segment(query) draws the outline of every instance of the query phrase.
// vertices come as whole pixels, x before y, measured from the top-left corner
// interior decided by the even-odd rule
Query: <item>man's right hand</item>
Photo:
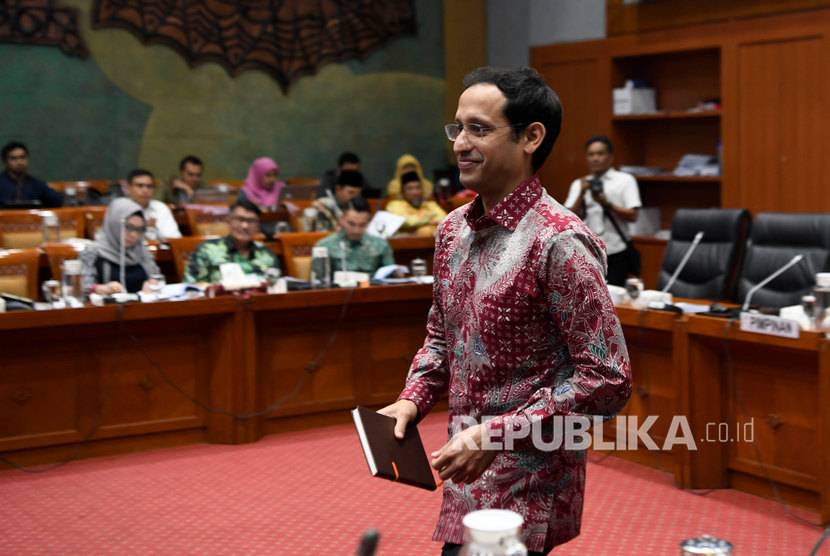
[[[584,180],[581,180],[581,190],[583,194],[590,188],[590,181],[586,179],[582,179]]]
[[[179,189],[185,191],[188,196],[191,197],[194,195],[194,191],[191,187],[181,180],[175,177],[172,181],[172,185],[174,189]]]
[[[394,431],[395,437],[399,439],[403,438],[407,426],[410,422],[414,422],[418,415],[418,410],[416,405],[412,401],[405,399],[401,399],[394,403],[379,410],[378,413],[392,417],[396,419],[396,423]]]

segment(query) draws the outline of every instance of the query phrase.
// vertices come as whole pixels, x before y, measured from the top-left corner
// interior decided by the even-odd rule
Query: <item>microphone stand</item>
[[[661,291],[662,293],[668,292],[675,282],[681,272],[685,266],[704,235],[704,231],[698,231],[694,237],[692,243],[684,255],[668,282]]]
[[[341,240],[340,242],[341,252],[341,265],[343,273],[343,280],[348,281],[347,265],[346,260],[347,262],[346,251],[346,242]]]
[[[804,258],[803,254],[798,254],[792,258],[789,262],[780,268],[772,274],[750,289],[747,294],[743,305],[741,311],[744,312],[748,311],[751,297],[755,292],[764,286]]]

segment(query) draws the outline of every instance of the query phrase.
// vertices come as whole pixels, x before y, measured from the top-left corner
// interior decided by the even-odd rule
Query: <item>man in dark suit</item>
[[[0,205],[4,208],[14,208],[9,206],[15,202],[27,201],[38,202],[44,207],[60,207],[63,203],[63,197],[61,193],[52,189],[44,182],[27,174],[29,162],[29,153],[27,147],[19,142],[11,142],[3,147],[2,154],[5,170],[0,176]]]

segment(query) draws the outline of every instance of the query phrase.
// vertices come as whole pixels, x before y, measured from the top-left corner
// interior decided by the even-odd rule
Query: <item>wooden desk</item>
[[[639,309],[631,304],[617,305],[617,312],[625,335],[631,363],[633,379],[632,396],[620,415],[636,420],[638,426],[643,424],[648,416],[657,416],[657,420],[649,431],[651,438],[662,448],[673,416],[683,414],[685,385],[684,360],[686,353],[685,318],[674,313]],[[640,440],[637,450],[616,451],[615,455],[654,467],[660,466],[673,473],[679,483],[683,474],[683,466],[689,464],[678,450],[654,452],[647,450]],[[609,442],[616,439],[616,424],[612,421],[604,430],[604,436]]]
[[[765,468],[785,501],[821,512],[823,520],[830,519],[830,342],[816,332],[802,332],[798,340],[741,332],[739,323],[717,318],[652,311],[639,311],[628,304],[616,307],[625,334],[632,365],[634,393],[621,414],[636,416],[640,425],[649,414],[658,417],[649,432],[652,439],[661,447],[673,416],[686,416],[696,450],[680,446],[656,453],[639,444],[639,450],[617,451],[615,455],[654,466],[659,464],[674,473],[677,484],[689,488],[734,488],[769,497],[774,496],[756,455],[755,444]],[[605,440],[614,440],[616,429],[609,425],[604,432]]]
[[[273,295],[255,295],[247,299],[225,298],[124,305],[123,325],[141,344],[120,335],[119,307],[114,305],[76,309],[13,312],[0,315],[0,349],[4,353],[0,385],[0,454],[19,465],[31,465],[67,459],[94,427],[94,431],[78,455],[86,457],[198,442],[241,443],[254,441],[266,433],[344,421],[353,406],[390,404],[402,389],[411,358],[422,343],[432,292],[430,284],[362,288],[351,293],[341,289]],[[345,318],[330,349],[296,394],[268,414],[244,419],[231,416],[258,413],[294,391],[307,367],[329,341],[347,298]],[[165,380],[164,376],[199,403],[218,410],[212,413],[182,394]]]
[[[818,333],[802,331],[798,340],[741,332],[739,322],[693,315],[688,318],[688,340],[689,406],[690,424],[696,436],[714,432],[710,423],[728,423],[720,428],[728,442],[701,442],[689,461],[689,473],[684,482],[693,487],[704,488],[727,486],[772,497],[773,493],[764,473],[764,469],[777,484],[783,498],[797,504],[819,510],[823,520],[830,519],[830,343]],[[764,468],[758,463],[758,453]]]
[[[0,349],[3,354],[3,371],[0,375],[0,450],[6,458],[25,465],[65,459],[88,434],[100,413],[91,442],[83,449],[82,457],[192,442],[234,442],[231,418],[205,412],[174,390],[144,357],[141,348],[123,336],[119,343],[119,306],[111,305],[78,309],[14,312],[0,315]],[[237,303],[232,297],[173,303],[131,304],[123,307],[123,325],[140,341],[147,353],[171,380],[191,396],[224,411],[235,411],[231,385],[236,369],[234,363],[234,317]]]
[[[432,285],[376,287],[353,290],[336,289],[319,292],[309,291],[280,296],[258,296],[253,298],[251,319],[248,324],[254,332],[257,387],[256,407],[262,408],[290,395],[305,374],[305,379],[299,392],[266,416],[261,422],[261,430],[267,434],[295,427],[296,416],[313,416],[317,423],[333,412],[344,412],[358,405],[373,406],[392,403],[403,388],[406,375],[415,353],[423,344],[426,333],[426,321],[432,298]],[[323,356],[319,358],[336,332],[334,339]]]

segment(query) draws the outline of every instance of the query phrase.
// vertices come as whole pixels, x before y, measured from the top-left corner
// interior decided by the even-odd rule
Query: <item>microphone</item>
[[[346,245],[345,241],[340,240],[341,254],[341,262],[342,270],[344,274],[345,275],[347,271],[346,256]]]
[[[803,254],[798,254],[784,265],[749,290],[747,294],[742,308],[742,312],[748,311],[749,306],[752,295],[758,290],[780,275],[792,266],[796,264],[804,258]]]
[[[365,531],[357,551],[357,556],[373,556],[377,547],[379,540],[379,534],[377,530],[373,529],[369,529]]]
[[[675,282],[681,272],[688,262],[692,254],[700,242],[704,235],[704,231],[699,231],[695,235],[691,244],[684,254],[682,259],[667,283],[661,291],[663,293],[668,292]]]

